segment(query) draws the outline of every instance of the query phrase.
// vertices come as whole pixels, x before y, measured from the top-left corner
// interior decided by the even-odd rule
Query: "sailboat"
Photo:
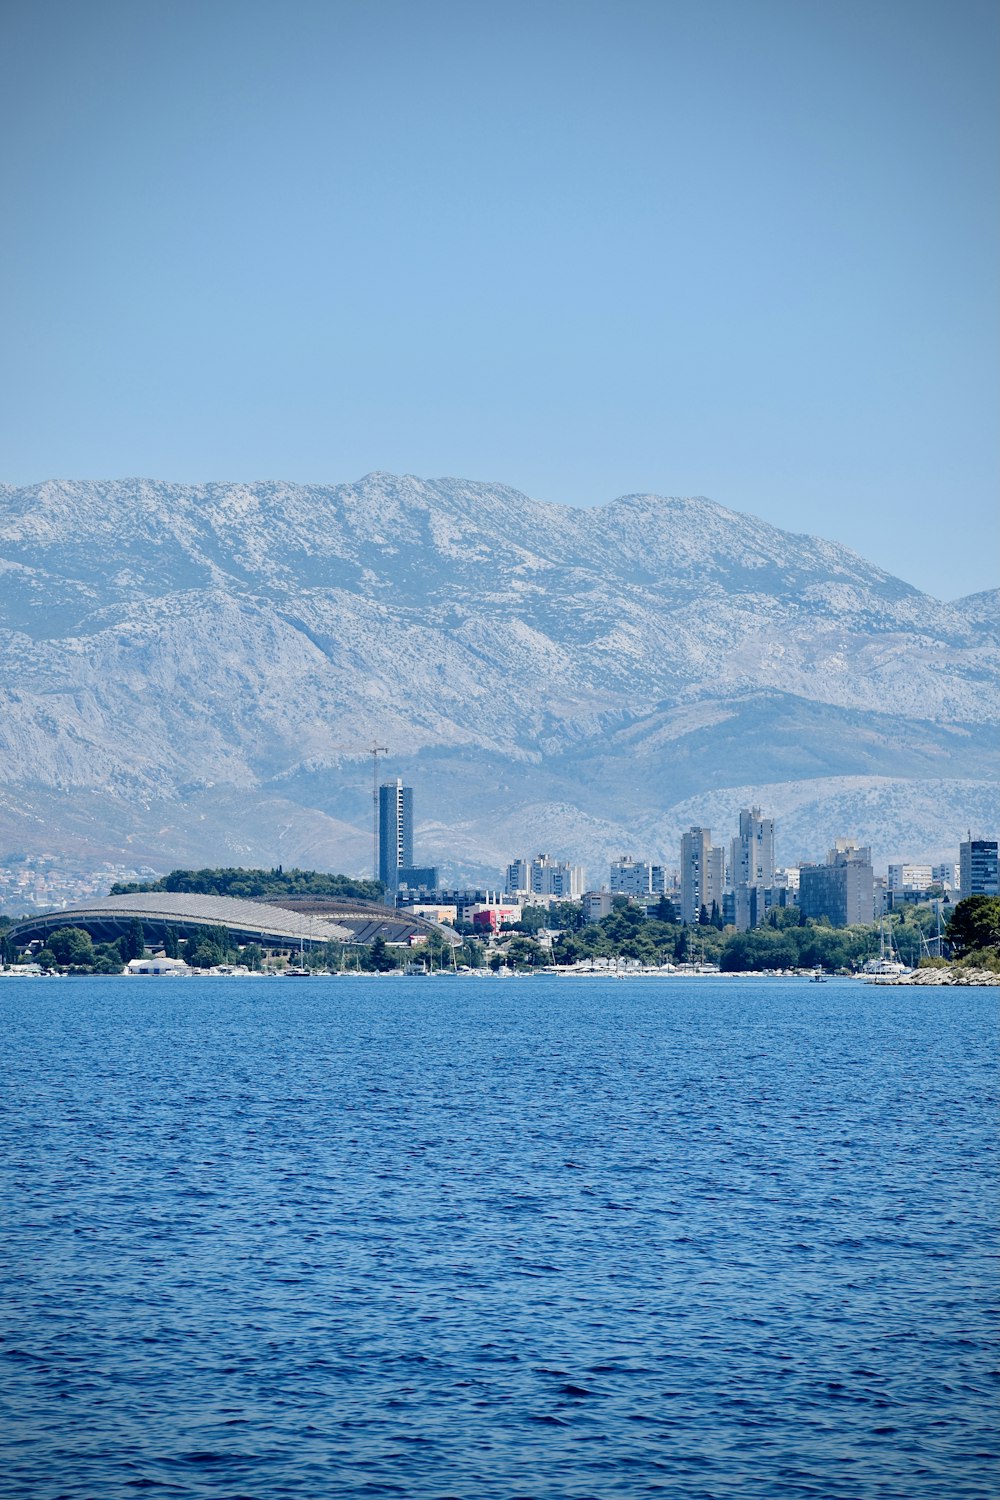
[[[883,919],[879,919],[879,940],[880,946],[879,957],[867,960],[862,966],[861,973],[869,977],[883,978],[898,977],[912,971],[901,962],[893,947],[891,929],[887,941]]]

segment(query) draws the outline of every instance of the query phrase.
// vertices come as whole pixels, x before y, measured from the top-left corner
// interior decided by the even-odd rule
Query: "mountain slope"
[[[598,860],[601,842],[583,829],[608,825],[634,843],[686,799],[733,787],[733,817],[746,788],[864,776],[949,784],[940,820],[921,796],[920,849],[899,850],[877,811],[868,834],[884,853],[949,850],[957,843],[955,787],[968,782],[970,806],[990,808],[998,770],[993,731],[1000,699],[1000,638],[988,595],[948,604],[927,597],[837,544],[784,531],[706,500],[630,496],[591,510],[543,504],[502,486],[377,474],[333,488],[279,484],[180,486],[142,480],[0,488],[0,785],[7,787],[0,836],[28,847],[39,831],[16,807],[44,805],[54,819],[77,798],[98,799],[114,848],[138,836],[154,861],[157,843],[141,816],[145,804],[176,808],[161,846],[180,858],[186,808],[199,807],[190,847],[233,838],[265,854],[280,847],[289,807],[320,810],[361,834],[369,815],[362,746],[383,742],[417,788],[418,812],[434,824],[459,820],[498,864],[511,852],[499,842],[512,797],[519,806],[562,808],[563,852]],[[357,864],[353,840],[342,832],[343,858],[332,848],[324,862]]]

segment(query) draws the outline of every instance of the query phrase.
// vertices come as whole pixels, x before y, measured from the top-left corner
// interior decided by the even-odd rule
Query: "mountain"
[[[298,861],[361,872],[368,859],[371,786],[367,744],[390,746],[386,769],[415,785],[421,862],[436,859],[453,873],[491,879],[512,854],[544,846],[587,863],[595,880],[610,854],[629,849],[675,862],[679,828],[711,816],[718,837],[728,837],[740,806],[753,796],[777,816],[780,858],[819,857],[836,834],[856,834],[884,856],[953,854],[965,826],[1000,826],[995,725],[1000,704],[1000,638],[995,592],[948,604],[925,595],[835,543],[783,530],[705,499],[630,495],[591,510],[541,503],[500,485],[373,474],[353,485],[225,484],[186,486],[141,480],[0,486],[0,851],[52,849],[104,858],[122,851],[153,864]]]

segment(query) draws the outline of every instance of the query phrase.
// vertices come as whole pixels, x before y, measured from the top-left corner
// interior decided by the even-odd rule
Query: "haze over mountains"
[[[1000,592],[944,603],[926,596],[835,543],[784,531],[706,500],[632,495],[591,510],[536,502],[500,485],[373,474],[348,486],[69,482],[0,490],[0,854],[19,850],[140,859],[162,868],[181,863],[300,863],[363,873],[370,859],[371,772],[363,749],[375,740],[392,750],[383,770],[415,785],[419,858],[457,876],[491,878],[512,854],[542,849],[586,863],[597,881],[609,856],[628,850],[676,864],[680,828],[702,820],[727,837],[740,807],[753,797],[778,818],[778,858],[819,857],[840,833],[873,843],[877,858],[952,854],[964,829],[1000,826],[996,724],[1000,702]]]

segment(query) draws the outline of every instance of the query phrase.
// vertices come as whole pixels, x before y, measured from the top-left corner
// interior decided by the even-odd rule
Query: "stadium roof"
[[[224,925],[236,944],[255,942],[268,947],[312,947],[331,940],[349,944],[367,944],[380,936],[387,942],[406,943],[411,936],[436,930],[451,943],[461,942],[456,933],[402,911],[360,903],[345,903],[347,911],[325,912],[296,910],[276,903],[222,896],[158,891],[110,896],[81,905],[33,915],[13,925],[8,936],[20,944],[39,939],[64,926],[84,927],[96,941],[114,941],[125,933],[134,919],[141,920],[147,941],[162,943],[169,926],[181,937],[194,937],[201,928]]]
[[[135,918],[154,931],[171,926],[183,933],[209,926],[225,926],[237,942],[261,942],[273,946],[303,943],[308,946],[330,940],[350,943],[356,940],[351,928],[330,919],[232,897],[168,892],[142,892],[108,897],[76,907],[71,907],[26,918],[11,929],[11,937],[20,941],[43,936],[63,926],[82,926],[101,940],[114,940]]]

